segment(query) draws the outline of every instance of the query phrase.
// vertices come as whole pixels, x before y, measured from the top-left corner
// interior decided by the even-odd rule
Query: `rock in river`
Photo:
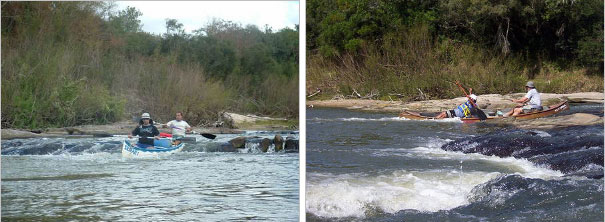
[[[461,151],[465,153],[479,153],[490,156],[524,158],[537,164],[543,164],[549,166],[551,169],[560,171],[565,174],[582,175],[592,178],[602,178],[603,174],[604,156],[603,152],[604,146],[603,129],[601,124],[587,126],[577,126],[555,129],[546,131],[517,129],[507,130],[487,134],[475,137],[469,137],[453,141],[446,144],[440,148],[451,151]]]
[[[288,152],[299,152],[299,145],[298,140],[292,137],[287,137],[285,143],[285,151]]]

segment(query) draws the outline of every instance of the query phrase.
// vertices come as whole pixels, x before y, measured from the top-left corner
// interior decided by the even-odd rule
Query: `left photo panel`
[[[69,2],[56,1],[40,2],[2,1],[1,6],[1,220],[13,221],[299,221],[299,137],[299,60],[299,1],[198,2],[194,1],[172,2],[167,1]]]

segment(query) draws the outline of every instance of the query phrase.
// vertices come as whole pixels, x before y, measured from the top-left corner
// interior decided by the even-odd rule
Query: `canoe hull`
[[[123,143],[122,152],[122,156],[126,158],[155,158],[159,157],[166,156],[182,151],[184,147],[184,142],[176,146],[168,147],[157,147],[154,149],[147,149],[138,147],[130,143],[129,141],[125,140]]]
[[[541,111],[523,114],[521,114],[515,117],[510,117],[490,116],[484,121],[496,120],[500,120],[512,118],[517,119],[525,120],[539,118],[548,116],[556,114],[569,109],[568,101],[565,101],[558,104],[552,106],[548,109]],[[414,120],[424,120],[437,119],[434,117],[424,116],[418,113],[408,111],[404,111],[398,115],[401,117]],[[460,120],[465,123],[472,123],[482,121],[478,118],[461,118]]]

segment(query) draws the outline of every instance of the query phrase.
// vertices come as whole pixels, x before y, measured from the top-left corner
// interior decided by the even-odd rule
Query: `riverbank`
[[[42,137],[61,137],[70,138],[93,137],[109,137],[115,135],[128,135],[138,123],[131,121],[121,121],[115,123],[103,125],[86,125],[70,127],[38,129],[33,130],[19,129],[1,129],[1,139],[31,138]],[[280,119],[264,117],[257,117],[246,114],[247,118],[233,118],[231,124],[236,128],[224,127],[209,127],[195,126],[191,128],[198,134],[202,133],[219,134],[235,134],[250,130],[259,131],[289,131],[298,129],[298,120]],[[156,124],[160,132],[171,133],[171,129],[163,127],[162,123]]]
[[[385,113],[398,113],[404,110],[420,112],[432,112],[436,113],[451,109],[466,101],[465,96],[452,99],[434,100],[407,102],[358,99],[320,100],[313,100],[307,101],[307,107],[345,108],[346,109]],[[550,128],[581,125],[590,125],[603,123],[603,117],[591,114],[580,113],[576,113],[571,115],[520,121],[515,121],[507,120],[504,124],[510,124],[522,128]],[[542,102],[544,106],[550,106],[565,100],[578,103],[603,103],[605,97],[605,93],[595,92],[581,92],[583,93],[561,94],[541,93]],[[479,95],[478,102],[478,106],[485,111],[494,111],[499,110],[506,112],[515,106],[515,103],[511,102],[510,99],[518,99],[524,96],[523,92],[505,95],[493,94]]]
[[[440,112],[451,109],[456,106],[466,101],[466,97],[459,97],[452,99],[432,100],[408,102],[359,99],[314,100],[307,100],[307,107],[321,107],[342,108],[367,111],[378,112],[397,113],[403,110],[408,110],[422,112]],[[546,106],[555,104],[563,100],[569,100],[570,102],[591,103],[603,103],[605,97],[605,93],[595,92],[584,92],[580,93],[564,94],[541,93],[542,103]],[[517,105],[510,100],[513,99],[519,99],[525,95],[524,93],[506,94],[508,95],[492,94],[479,95],[477,103],[481,109],[487,109],[491,110],[502,109],[509,109]]]

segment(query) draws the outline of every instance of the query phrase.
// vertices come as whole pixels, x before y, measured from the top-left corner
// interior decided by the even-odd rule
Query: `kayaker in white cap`
[[[531,112],[540,111],[542,110],[540,94],[536,89],[533,81],[528,81],[525,86],[527,93],[524,97],[518,100],[511,99],[512,102],[519,103],[516,107],[504,115],[504,117],[512,116],[516,116],[523,112],[523,113],[527,113]]]
[[[439,114],[439,115],[435,117],[439,119],[444,118],[452,118],[457,117],[461,118],[470,117],[474,114],[471,111],[473,106],[469,99],[464,103],[459,105],[455,108],[451,110],[445,111]],[[475,94],[472,94],[472,88],[469,88],[469,93],[471,93],[470,97],[476,105],[478,98]]]
[[[150,117],[149,113],[143,113],[140,120],[139,125],[128,135],[129,139],[138,134],[139,138],[137,145],[138,147],[145,148],[153,148],[154,144],[154,138],[159,139],[158,135],[160,134],[159,130],[153,125],[153,121]]]

